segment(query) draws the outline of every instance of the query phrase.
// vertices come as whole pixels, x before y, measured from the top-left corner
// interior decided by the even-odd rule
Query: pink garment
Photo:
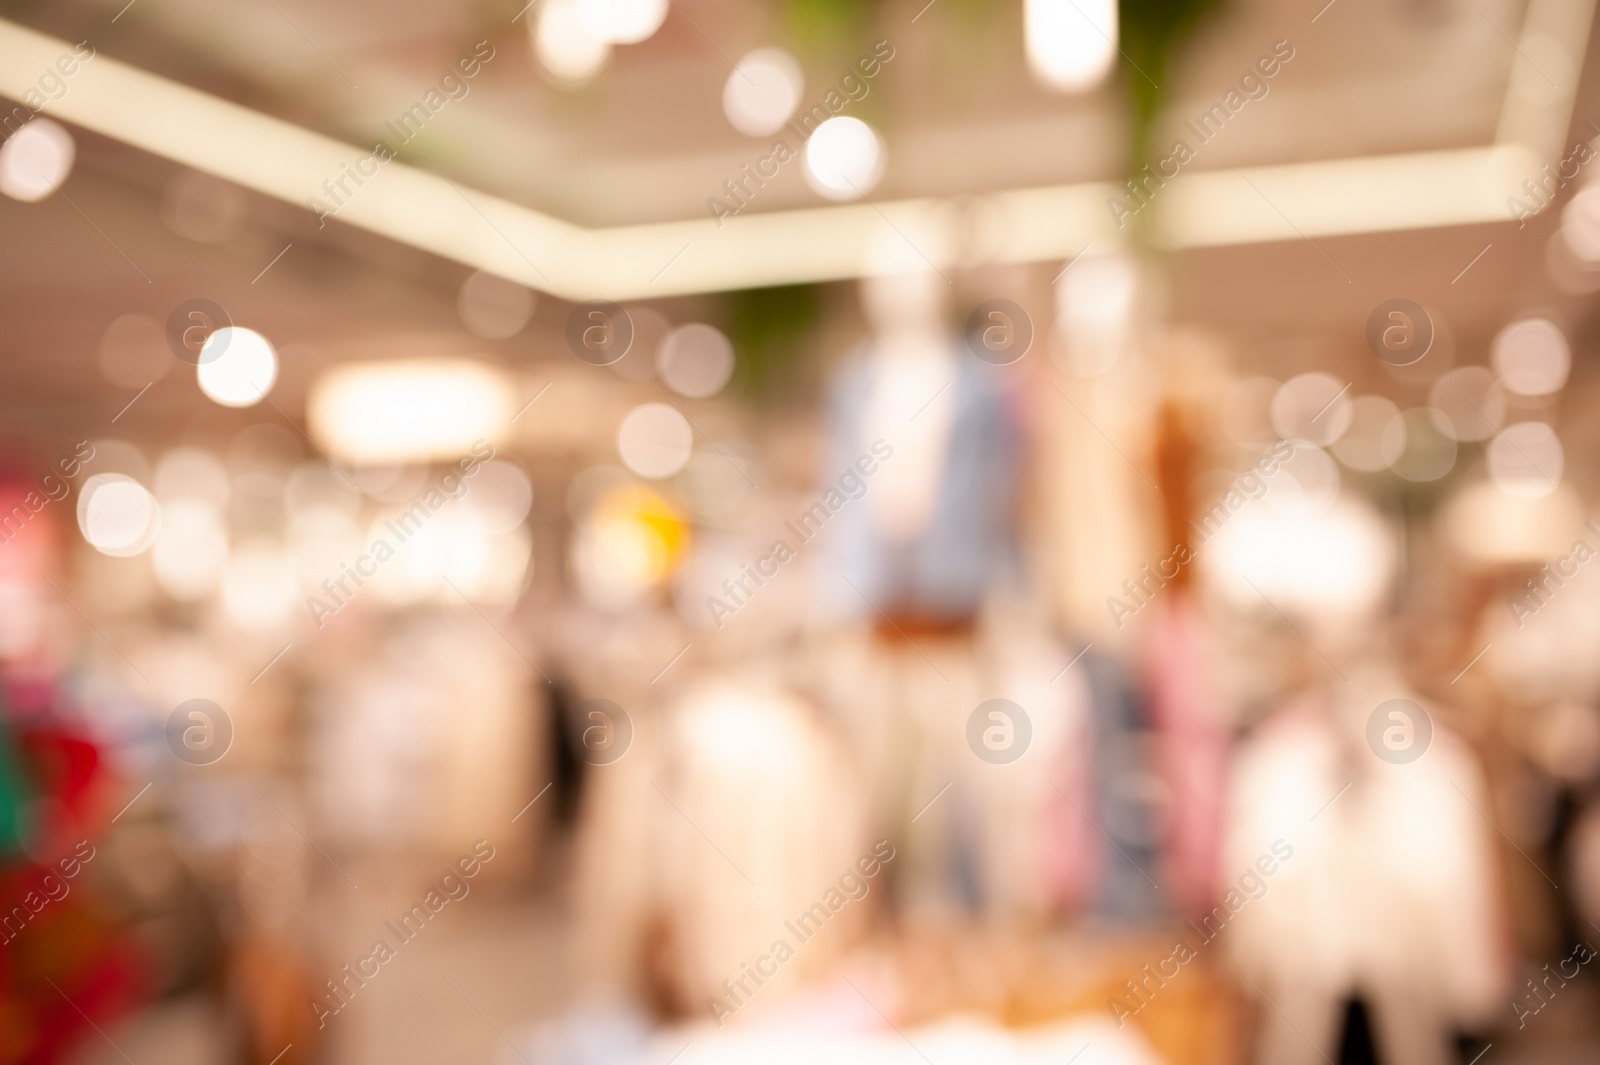
[[[1061,911],[1071,913],[1081,908],[1093,898],[1103,872],[1104,857],[1100,837],[1086,815],[1094,809],[1091,758],[1093,747],[1093,726],[1085,709],[1082,726],[1053,754],[1051,782],[1053,786],[1047,797],[1048,806],[1044,861],[1050,896]],[[1082,698],[1086,701],[1092,697],[1085,686]]]
[[[1209,910],[1219,896],[1218,874],[1222,837],[1223,803],[1231,744],[1205,663],[1206,622],[1200,607],[1176,588],[1156,602],[1145,653],[1151,722],[1156,733],[1156,766],[1168,788],[1166,832],[1167,860],[1163,888],[1171,891],[1177,906],[1187,915]]]

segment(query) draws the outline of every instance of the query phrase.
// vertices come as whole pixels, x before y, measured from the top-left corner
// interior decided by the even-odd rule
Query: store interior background
[[[1600,851],[1600,387],[1591,365],[1600,277],[1600,128],[1592,0],[458,0],[320,5],[298,0],[6,0],[0,16],[0,630],[0,1062],[697,1064],[753,1060],[1556,1064],[1595,1060]]]

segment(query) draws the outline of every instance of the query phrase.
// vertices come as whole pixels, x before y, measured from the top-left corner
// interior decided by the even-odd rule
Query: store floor
[[[403,948],[338,1016],[328,1018],[327,1062],[339,1065],[435,1065],[439,1062],[492,1064],[513,1055],[506,1039],[516,1039],[532,1022],[561,1008],[568,985],[560,912],[547,901],[513,902],[485,899],[433,924]],[[105,1028],[104,1036],[86,1045],[73,1065],[147,1065],[219,1065],[229,1061],[224,1023],[214,1003],[197,995],[157,1003],[139,1016]],[[371,942],[371,928],[351,931],[352,944]],[[351,949],[352,960],[365,949]]]
[[[498,1065],[525,1060],[510,1044],[526,1045],[526,1034],[537,1021],[562,1011],[572,994],[564,909],[548,891],[533,899],[476,898],[416,936],[336,1017],[329,1017],[326,1061],[334,1065]],[[213,1003],[196,995],[162,1001],[134,1018],[106,1027],[102,1036],[87,1044],[72,1065],[220,1065],[229,1061],[224,1021]],[[1497,1036],[1475,1065],[1590,1065],[1600,1059],[1596,987],[1584,986],[1585,980],[1555,1000],[1521,1032],[1509,1029]],[[335,945],[354,959],[382,921],[375,912],[396,908],[375,901],[385,893],[374,879],[360,903],[350,905],[364,916],[343,922]]]

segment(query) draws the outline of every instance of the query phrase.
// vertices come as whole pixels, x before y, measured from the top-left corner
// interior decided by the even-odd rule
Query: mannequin
[[[951,340],[943,328],[944,302],[943,283],[935,275],[927,272],[868,278],[861,285],[862,302],[877,332],[867,370],[868,394],[858,446],[866,450],[874,433],[897,438],[898,462],[890,465],[867,504],[875,535],[892,544],[903,546],[914,542],[926,529],[937,504],[942,472],[948,460],[955,401],[948,388],[958,371]]]
[[[842,581],[827,591],[840,594],[856,616],[874,617],[874,606],[895,623],[967,637],[987,592],[1005,565],[1010,549],[1016,447],[1001,391],[1005,378],[962,352],[945,324],[947,282],[929,271],[871,276],[862,281],[862,304],[875,331],[871,341],[847,357],[836,375],[829,412],[834,444],[823,478],[830,479],[881,439],[892,449],[860,506],[847,506],[833,519],[830,546],[835,569],[857,587],[859,595]],[[894,628],[881,617],[874,620],[892,636]]]
[[[1016,443],[1004,389],[1017,375],[977,361],[948,327],[948,284],[941,276],[899,261],[899,269],[867,277],[861,284],[861,301],[874,336],[842,361],[833,382],[829,418],[833,446],[823,474],[847,468],[877,440],[891,448],[863,497],[836,513],[823,543],[821,605],[869,627],[873,635],[867,678],[846,709],[846,719],[872,718],[859,729],[869,779],[883,781],[875,815],[881,830],[901,845],[900,888],[904,904],[931,914],[975,908],[994,893],[984,886],[995,859],[985,851],[984,779],[1004,770],[981,762],[966,748],[965,719],[980,702],[1002,695],[1002,677],[988,673],[976,642],[979,613],[1012,561]]]

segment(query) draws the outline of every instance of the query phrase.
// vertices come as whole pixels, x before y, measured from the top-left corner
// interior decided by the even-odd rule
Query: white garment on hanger
[[[1481,771],[1471,750],[1433,715],[1432,744],[1420,759],[1400,766],[1382,761],[1349,735],[1329,712],[1304,704],[1279,713],[1258,729],[1239,751],[1230,799],[1223,877],[1236,878],[1279,838],[1292,845],[1295,854],[1267,879],[1267,894],[1247,905],[1221,934],[1231,955],[1271,1004],[1264,1012],[1259,1061],[1276,1065],[1336,1054],[1344,999],[1359,992],[1373,1011],[1380,1054],[1408,1065],[1442,1065],[1451,1060],[1450,1030],[1479,1022],[1506,1002],[1508,967],[1496,909],[1494,855],[1484,814],[1489,804]]]
[[[894,448],[893,460],[884,463],[867,498],[874,529],[886,540],[895,543],[911,543],[926,527],[938,502],[954,417],[956,361],[947,339],[932,329],[895,331],[881,336],[869,361],[870,386],[859,446],[862,454],[869,454],[872,442],[882,438]]]

